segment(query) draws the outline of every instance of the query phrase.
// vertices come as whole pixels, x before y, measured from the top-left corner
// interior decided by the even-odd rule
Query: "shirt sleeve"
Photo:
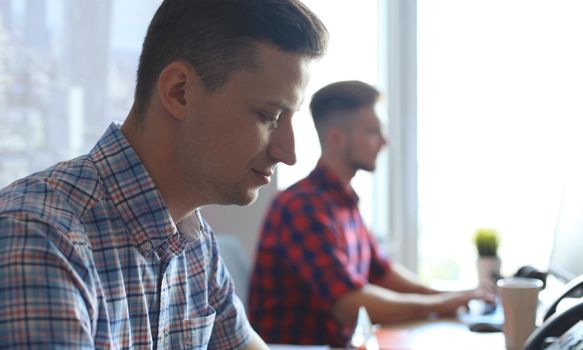
[[[281,218],[271,223],[277,226],[276,230],[280,233],[282,253],[293,272],[320,298],[319,302],[327,308],[331,309],[335,302],[348,291],[360,288],[367,284],[367,278],[349,265],[349,259],[342,245],[342,234],[334,223],[333,215],[326,206],[323,200],[316,195],[302,194],[291,198],[281,208]]]
[[[75,256],[74,246],[68,243],[58,231],[45,223],[23,215],[17,219],[9,216],[0,216],[0,280],[2,284],[0,291],[0,345],[7,348],[28,349],[32,348],[93,349],[92,322],[91,289],[86,287],[90,276],[80,263],[73,267]]]
[[[212,278],[209,282],[210,288],[209,302],[215,310],[216,314],[215,322],[209,345],[209,349],[241,349],[245,347],[249,341],[252,329],[247,318],[245,310],[241,301],[234,292],[234,283],[224,263],[220,257],[218,252],[217,243],[213,233],[209,233],[210,237],[210,269]]]

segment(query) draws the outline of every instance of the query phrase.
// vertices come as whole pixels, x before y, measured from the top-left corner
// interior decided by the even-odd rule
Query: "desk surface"
[[[428,321],[406,323],[395,326],[384,326],[377,333],[381,350],[424,350],[435,349],[468,350],[505,350],[505,344],[504,337],[502,332],[490,333],[478,333],[470,331],[467,326],[453,318],[449,319],[426,320]]]

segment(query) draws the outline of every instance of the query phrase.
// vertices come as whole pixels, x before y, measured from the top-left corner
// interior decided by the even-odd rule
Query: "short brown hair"
[[[328,127],[331,120],[346,115],[338,112],[352,112],[365,107],[370,107],[375,105],[379,98],[380,94],[378,90],[372,86],[363,82],[354,80],[352,81],[342,81],[330,84],[317,91],[313,96],[310,105],[310,110],[319,136],[321,140],[324,132]]]
[[[161,71],[171,62],[182,59],[188,62],[197,72],[208,90],[212,91],[222,86],[228,79],[229,74],[242,68],[253,66],[255,50],[253,46],[254,42],[266,42],[272,44],[285,51],[300,53],[309,57],[316,58],[324,54],[327,44],[328,34],[324,25],[317,16],[298,0],[164,0],[155,14],[150,24],[144,41],[138,69],[135,96],[137,115],[142,116],[150,100],[152,90]]]

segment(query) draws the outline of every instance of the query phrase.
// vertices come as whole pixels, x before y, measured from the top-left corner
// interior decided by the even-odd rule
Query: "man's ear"
[[[189,111],[188,104],[193,103],[192,98],[193,89],[199,89],[200,85],[200,78],[194,69],[189,65],[184,62],[179,61],[175,61],[166,66],[160,73],[157,85],[157,92],[161,103],[172,117],[179,120],[183,120]]]
[[[346,141],[347,136],[345,130],[340,127],[336,126],[330,126],[326,133],[325,140],[326,138],[326,144],[330,147],[337,149],[338,147],[342,147],[342,146]]]

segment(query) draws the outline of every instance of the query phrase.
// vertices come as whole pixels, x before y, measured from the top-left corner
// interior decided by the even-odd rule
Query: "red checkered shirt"
[[[335,319],[332,313],[333,304],[348,292],[362,287],[370,282],[374,283],[390,269],[389,261],[380,254],[377,244],[366,228],[358,209],[358,196],[353,192],[347,192],[335,175],[320,161],[310,175],[279,194],[273,201],[262,229],[250,288],[249,307],[250,321],[259,334],[268,342],[294,344],[327,344],[335,346],[345,346],[355,325],[342,323]]]

